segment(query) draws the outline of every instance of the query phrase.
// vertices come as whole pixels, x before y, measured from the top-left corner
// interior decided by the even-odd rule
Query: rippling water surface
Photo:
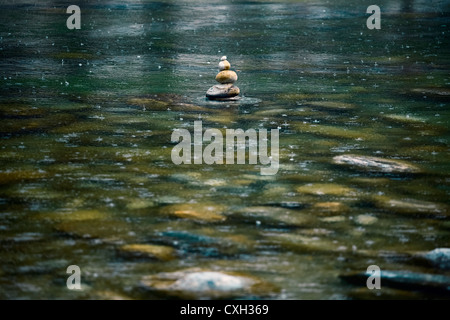
[[[142,277],[191,268],[239,273],[262,280],[264,288],[252,292],[250,297],[281,299],[424,298],[443,297],[413,281],[412,290],[391,287],[375,292],[346,281],[341,276],[365,271],[373,263],[384,270],[450,276],[448,269],[418,262],[421,253],[450,246],[449,196],[450,192],[449,142],[450,52],[448,31],[450,6],[448,1],[378,1],[382,11],[382,30],[367,30],[367,6],[359,1],[129,1],[80,1],[82,30],[67,30],[66,1],[20,1],[0,3],[0,297],[8,299],[29,298],[171,298],[171,293],[139,290]],[[280,168],[275,176],[261,176],[260,165],[174,165],[171,160],[171,132],[179,127],[193,131],[194,120],[201,120],[205,128],[280,129]],[[204,100],[205,91],[213,85],[220,56],[227,55],[244,98],[240,102],[211,103]],[[347,155],[396,160],[414,171],[394,172],[341,165],[334,158]],[[76,264],[82,269],[82,292],[66,289],[66,266]],[[163,249],[167,255],[154,253],[151,259],[126,254],[131,244]]]

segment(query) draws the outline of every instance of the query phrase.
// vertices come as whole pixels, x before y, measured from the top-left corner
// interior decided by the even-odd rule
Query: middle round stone
[[[237,75],[234,71],[228,70],[224,70],[220,72],[219,72],[216,77],[216,81],[222,84],[231,83],[235,83],[233,82],[237,81]]]

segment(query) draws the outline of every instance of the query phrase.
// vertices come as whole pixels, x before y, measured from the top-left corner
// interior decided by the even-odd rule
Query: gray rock
[[[423,255],[423,257],[427,260],[433,265],[441,269],[444,269],[449,270],[450,268],[450,248],[437,248]]]
[[[174,272],[165,272],[143,278],[140,285],[141,288],[148,291],[157,292],[170,296],[175,296],[179,298],[199,299],[202,298],[228,298],[243,297],[258,294],[267,294],[269,286],[265,285],[261,280],[250,276],[193,268]]]
[[[402,214],[417,215],[422,216],[424,215],[433,216],[437,218],[445,218],[448,216],[449,212],[448,208],[443,204],[437,203],[408,198],[404,199],[393,199],[386,196],[381,196],[375,198],[375,203],[377,207],[387,210],[391,212]]]
[[[399,289],[432,293],[443,295],[450,296],[450,277],[445,275],[420,273],[405,271],[401,271],[381,270],[381,289],[384,286]],[[364,287],[366,286],[366,282],[371,274],[363,272],[364,273],[352,273],[338,276],[342,279],[350,283]]]
[[[212,87],[207,90],[206,95],[207,99],[216,100],[237,99],[240,92],[240,89],[236,86],[235,86],[231,83],[227,84],[223,84],[215,85]]]
[[[236,276],[232,276],[224,273],[212,271],[205,271],[201,272],[195,272],[188,274],[174,282],[170,287],[174,290],[179,290],[199,292],[218,291],[226,292],[227,291],[243,290],[253,283],[252,279]]]
[[[303,226],[312,224],[315,220],[315,218],[307,214],[303,213],[299,211],[286,208],[282,208],[269,206],[252,206],[243,208],[237,211],[235,215],[247,221],[255,223],[259,222],[264,224],[271,225]]]
[[[415,88],[411,90],[411,93],[421,96],[425,96],[441,100],[450,100],[450,90],[447,88]]]
[[[418,167],[415,166],[404,161],[398,160],[386,159],[377,157],[367,156],[363,156],[351,154],[336,156],[332,159],[335,164],[344,165],[367,171],[371,171],[387,173],[416,173],[420,171]]]

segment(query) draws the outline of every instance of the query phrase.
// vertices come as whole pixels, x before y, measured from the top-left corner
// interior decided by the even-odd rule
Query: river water
[[[450,155],[449,150],[450,51],[448,31],[450,8],[449,1],[377,1],[381,9],[381,30],[367,29],[367,5],[357,1],[144,1],[77,1],[81,9],[81,30],[69,30],[66,25],[68,1],[1,1],[0,6],[0,263],[0,299],[49,299],[172,298],[172,293],[139,290],[143,277],[193,268],[243,274],[265,282],[264,288],[240,297],[283,299],[358,299],[387,298],[418,299],[438,296],[413,283],[413,290],[385,287],[377,291],[347,282],[340,276],[365,271],[370,264],[386,270],[450,276],[447,270],[416,261],[422,253],[450,246]],[[195,120],[201,120],[204,128],[279,129],[280,166],[276,175],[260,175],[261,165],[173,164],[171,134],[177,128],[193,130]],[[208,103],[203,96],[214,83],[221,55],[227,55],[243,97],[239,102]],[[335,157],[350,155],[391,159],[415,169],[410,172],[393,172],[338,164]],[[83,290],[67,290],[67,266],[79,265]],[[144,253],[139,257],[127,254],[132,245],[163,250],[166,254]]]

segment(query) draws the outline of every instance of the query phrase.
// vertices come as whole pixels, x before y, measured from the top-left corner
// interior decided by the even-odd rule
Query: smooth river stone
[[[264,224],[298,226],[303,226],[312,224],[315,220],[312,216],[305,214],[297,210],[268,206],[255,206],[253,207],[247,207],[239,210],[236,214],[243,217],[245,220],[249,220],[255,222],[253,223],[261,222]]]
[[[414,173],[421,172],[419,168],[405,161],[388,159],[381,158],[377,157],[356,155],[352,154],[336,156],[333,159],[333,163],[348,166],[367,171],[371,171],[387,173]]]
[[[24,182],[30,180],[34,180],[43,179],[49,176],[48,172],[43,171],[33,170],[23,170],[19,171],[6,171],[0,172],[0,185],[12,183],[19,183]]]
[[[119,248],[119,253],[125,256],[130,257],[143,258],[147,258],[164,261],[168,261],[175,258],[175,249],[171,247],[167,246],[160,245],[142,244],[127,244],[129,245],[124,245]]]
[[[357,224],[364,225],[370,225],[376,223],[378,220],[379,219],[375,217],[368,214],[364,214],[356,216],[355,221]]]
[[[237,81],[237,75],[234,71],[228,70],[223,70],[216,75],[216,81],[222,84],[233,83]]]
[[[219,70],[223,71],[224,70],[229,70],[231,66],[229,62],[226,60],[222,60],[224,61],[219,62]]]
[[[450,277],[444,275],[419,273],[407,271],[401,271],[381,270],[381,286],[383,286],[401,289],[426,292],[431,292],[439,294],[450,295]],[[338,277],[350,283],[366,287],[367,278],[372,275],[365,272],[363,273],[353,273],[341,275]]]
[[[414,94],[417,94],[433,98],[445,100],[450,100],[450,89],[446,88],[415,88],[410,91]]]
[[[310,236],[306,236],[301,234],[289,233],[285,233],[277,234],[273,233],[271,234],[266,234],[265,238],[269,244],[270,243],[279,246],[281,250],[285,250],[300,253],[312,253],[316,254],[325,253],[335,253],[339,251],[347,251],[350,249],[326,237]]]
[[[245,275],[200,269],[195,268],[173,272],[165,272],[154,275],[144,277],[140,284],[140,288],[148,291],[159,292],[159,293],[184,299],[200,299],[204,298],[217,299],[244,297],[251,295],[267,295],[269,286],[265,285],[264,282],[254,277]]]
[[[312,209],[316,211],[328,213],[340,213],[345,212],[350,210],[350,209],[346,204],[339,202],[317,202],[319,203],[315,203],[312,205]]]
[[[438,268],[446,270],[450,270],[450,248],[438,248],[428,252],[421,257],[425,258],[428,261],[433,265]]]
[[[144,107],[148,110],[155,111],[166,111],[168,108],[170,104],[167,102],[154,99],[150,98],[141,98],[137,97],[139,98],[131,98],[126,102],[130,105],[134,105],[142,107]]]
[[[99,239],[102,243],[121,244],[125,241],[128,242],[132,242],[134,237],[131,232],[130,226],[126,222],[119,220],[114,220],[94,219],[96,220],[67,221],[60,223],[55,226],[56,231],[75,238],[92,239]]]
[[[192,203],[187,203],[183,204],[175,204],[166,206],[161,209],[161,213],[170,215],[178,217],[178,218],[195,220],[201,222],[219,222],[223,221],[227,218],[221,214],[226,210],[224,206],[214,204]]]
[[[210,99],[215,100],[231,98],[238,96],[240,92],[240,89],[231,83],[227,84],[215,85],[209,89],[208,90],[206,94],[206,97]]]
[[[422,118],[406,114],[407,115],[399,114],[388,114],[383,116],[384,119],[391,120],[395,122],[410,124],[422,124],[426,122],[426,118]]]
[[[344,103],[336,101],[309,101],[305,102],[305,105],[310,105],[327,109],[334,109],[338,110],[347,109],[353,109],[357,108],[357,106],[349,103]]]
[[[93,209],[95,210],[80,210],[71,212],[57,211],[45,213],[37,214],[34,218],[54,221],[67,222],[77,222],[81,221],[102,220],[107,219],[109,215],[105,212]]]
[[[318,195],[346,196],[353,196],[357,194],[357,190],[340,185],[336,184],[316,183],[308,184],[296,188],[296,191],[303,194]]]
[[[376,203],[377,207],[398,213],[409,214],[413,215],[414,214],[428,215],[436,217],[440,217],[444,218],[449,216],[449,211],[447,207],[441,204],[425,201],[414,199],[394,199],[387,197],[376,197]]]
[[[300,133],[305,133],[312,134],[325,137],[341,139],[347,139],[367,141],[371,140],[382,141],[384,137],[376,133],[366,129],[360,129],[356,130],[345,127],[337,126],[323,125],[307,123],[298,123],[294,125],[293,124],[293,128]],[[329,143],[329,140],[324,142]]]
[[[121,300],[132,300],[132,298],[124,295],[121,293],[116,292],[107,290],[103,290],[101,291],[97,291],[92,294],[95,300],[110,300],[114,301]]]

